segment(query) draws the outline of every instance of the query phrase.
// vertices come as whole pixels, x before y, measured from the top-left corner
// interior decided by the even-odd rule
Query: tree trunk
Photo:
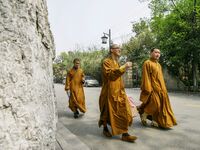
[[[37,150],[50,149],[55,149],[55,139],[56,121],[57,119],[55,105],[55,99],[53,83],[52,60],[54,56],[54,44],[52,35],[49,27],[46,0],[0,0],[0,149],[5,150],[20,150],[33,149]]]
[[[198,62],[196,56],[199,56],[195,54],[193,59],[194,59],[192,63],[193,78],[193,91],[198,91]]]

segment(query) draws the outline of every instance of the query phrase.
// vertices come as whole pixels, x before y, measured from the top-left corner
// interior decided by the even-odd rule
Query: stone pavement
[[[100,88],[84,88],[86,97],[87,114],[83,115],[78,119],[74,119],[71,111],[68,107],[67,95],[64,91],[64,85],[55,85],[56,95],[57,100],[58,120],[59,120],[58,127],[57,139],[58,141],[56,150],[90,149],[95,150],[109,149],[110,150],[122,150],[120,149],[129,150],[184,150],[200,150],[200,146],[199,142],[200,136],[200,124],[199,120],[200,110],[200,96],[188,94],[180,93],[170,93],[171,104],[178,122],[178,125],[169,130],[165,130],[142,126],[140,120],[139,116],[134,118],[134,122],[129,129],[129,133],[138,136],[138,140],[134,144],[121,141],[120,136],[116,136],[110,139],[105,138],[102,134],[102,128],[99,128],[97,123],[99,116],[98,99],[100,91]],[[139,98],[139,90],[135,89],[126,89],[128,96],[133,97],[136,102]]]
[[[56,146],[56,150],[89,150],[89,147],[80,140],[77,137],[77,136],[70,132],[67,128],[68,127],[66,127],[60,122],[57,123],[57,128],[56,139],[57,141]]]

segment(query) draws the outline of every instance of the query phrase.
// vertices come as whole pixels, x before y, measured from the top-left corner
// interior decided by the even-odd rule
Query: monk
[[[105,60],[104,58],[102,69],[102,78],[103,82],[100,96],[99,100],[100,112],[99,126],[100,128],[102,124],[103,126],[103,134],[107,137],[113,137],[111,136],[122,134],[122,139],[123,141],[134,142],[137,138],[136,136],[132,136],[128,134],[128,126],[130,126],[132,122],[132,115],[129,102],[126,94],[121,76],[124,74],[127,69],[132,67],[132,63],[127,61],[124,65],[120,66],[118,62],[119,57],[121,53],[121,48],[116,44],[111,45],[110,54]],[[107,125],[111,126],[112,131],[111,134],[108,128]]]
[[[80,59],[76,58],[75,58],[73,62],[74,64],[73,68],[70,70],[68,72],[66,77],[65,90],[67,93],[69,97],[69,107],[74,113],[74,118],[78,118],[79,116],[79,111],[82,111],[80,112],[85,113],[86,111],[85,101],[85,97],[83,87],[84,79],[84,75],[83,71],[80,67]]]
[[[167,91],[163,77],[162,69],[160,63],[159,65],[158,61],[160,57],[160,50],[156,48],[152,48],[150,52],[150,59],[145,61],[143,65],[142,74],[141,88],[140,101],[143,103],[138,107],[138,111],[140,114],[140,116],[142,124],[146,126],[147,124],[147,119],[152,120],[151,125],[157,127],[165,128],[169,128],[177,124],[174,114],[171,107]]]

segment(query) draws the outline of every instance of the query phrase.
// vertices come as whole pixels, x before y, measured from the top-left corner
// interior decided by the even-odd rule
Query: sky
[[[97,46],[98,47],[108,47],[108,44],[102,44],[101,36],[103,36],[103,32],[108,33],[111,28],[111,38],[114,43],[120,44],[127,41],[133,34],[131,30],[133,22],[139,21],[139,19],[144,17],[149,18],[150,16],[150,10],[148,7],[148,2],[139,2],[139,0],[47,0],[50,27],[54,37],[54,41],[56,46],[56,55],[63,51],[71,51],[75,49],[86,49],[89,47]]]

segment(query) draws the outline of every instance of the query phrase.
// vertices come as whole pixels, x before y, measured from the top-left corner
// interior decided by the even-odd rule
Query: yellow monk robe
[[[76,109],[78,109],[82,112],[84,113],[86,112],[85,101],[85,97],[84,93],[82,80],[84,76],[83,70],[81,69],[80,68],[75,70],[73,67],[68,73],[66,78],[65,91],[70,90],[69,107],[73,112],[76,112]]]
[[[104,60],[103,65],[102,71],[103,83],[99,101],[100,110],[101,114],[100,113],[99,128],[102,124],[106,124],[106,123],[110,125],[112,129],[112,135],[116,135],[128,132],[128,126],[131,125],[132,121],[132,115],[129,102],[124,88],[123,82],[121,77],[125,71],[125,67],[120,67],[118,63],[111,58],[109,57]]]
[[[177,125],[175,117],[171,107],[167,92],[167,91],[163,77],[161,65],[155,60],[151,59],[146,61],[145,61],[143,65],[142,76],[141,91],[140,100],[143,102],[141,106],[142,112],[146,112],[149,115],[151,115],[153,120],[157,122],[160,127],[167,128]]]

